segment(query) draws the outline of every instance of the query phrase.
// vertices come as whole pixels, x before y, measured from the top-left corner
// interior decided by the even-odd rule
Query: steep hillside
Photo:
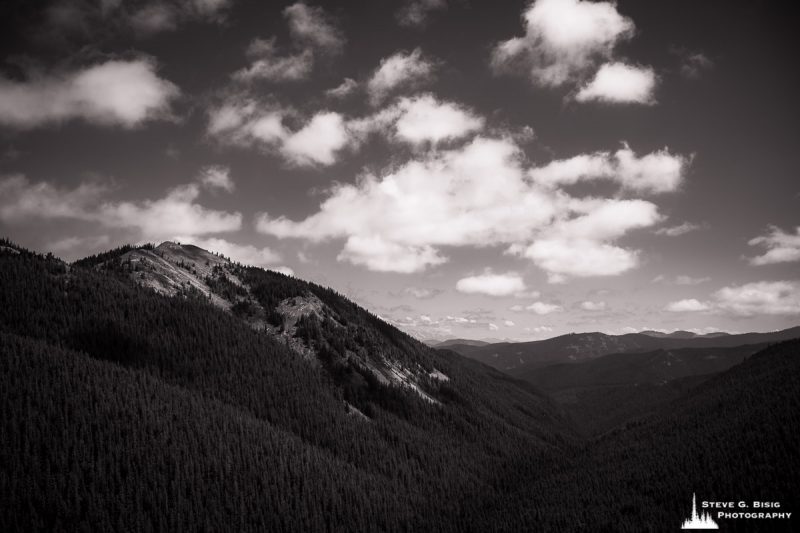
[[[176,286],[165,280],[182,273],[147,277],[136,256],[160,265],[147,251],[175,265],[157,249],[120,250],[70,266],[52,257],[32,254],[3,240],[0,255],[0,315],[3,429],[0,433],[0,530],[13,531],[75,529],[86,523],[100,529],[181,529],[274,531],[409,530],[464,531],[481,518],[473,502],[509,474],[511,458],[523,453],[531,473],[574,447],[573,432],[552,402],[528,385],[456,354],[431,350],[329,290],[275,273],[209,260],[212,280],[221,267],[231,283],[213,292],[232,306],[220,305],[190,280]],[[313,359],[297,351],[289,340],[295,339],[313,353]],[[226,296],[235,275],[245,289]],[[188,257],[178,266],[199,280]],[[172,297],[159,289],[176,287]]]
[[[616,532],[677,531],[690,510],[692,493],[696,492],[699,501],[781,501],[781,509],[793,513],[789,520],[729,519],[715,517],[723,531],[797,531],[796,513],[800,506],[800,458],[796,439],[800,431],[800,339],[767,348],[727,371],[690,389],[688,393],[665,405],[653,414],[586,442],[581,452],[567,458],[533,479],[520,474],[513,483],[517,487],[483,503],[494,510],[503,523],[493,522],[486,527],[521,531],[526,530],[526,524],[535,523],[540,531],[612,531]],[[546,498],[534,498],[533,494],[547,494]]]
[[[516,343],[501,343],[479,346],[450,345],[448,349],[514,375],[518,374],[526,368],[545,366],[557,363],[574,362],[616,353],[648,352],[661,349],[735,347],[744,345],[777,342],[800,337],[800,326],[777,332],[685,337],[657,337],[646,334],[609,335],[597,332],[570,334],[539,341]]]

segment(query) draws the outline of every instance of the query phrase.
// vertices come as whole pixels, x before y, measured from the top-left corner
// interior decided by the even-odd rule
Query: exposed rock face
[[[114,259],[138,283],[166,296],[200,296],[216,306],[236,315],[255,329],[275,337],[312,365],[318,367],[322,365],[316,343],[301,335],[298,327],[301,319],[312,317],[320,324],[324,323],[347,336],[347,329],[336,312],[309,290],[281,300],[271,309],[266,309],[253,294],[254,288],[242,279],[243,268],[224,257],[193,246],[170,242],[165,242],[154,248],[135,248]],[[356,351],[348,350],[335,361],[336,365],[349,367],[363,373],[368,373],[383,385],[401,387],[414,393],[430,403],[439,404],[438,400],[425,391],[425,383],[449,381],[449,377],[438,370],[427,370],[418,366],[411,368],[380,353],[373,353],[362,346]],[[359,411],[355,416],[366,416]]]

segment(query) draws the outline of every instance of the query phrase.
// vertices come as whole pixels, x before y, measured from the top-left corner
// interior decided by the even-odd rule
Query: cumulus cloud
[[[326,95],[333,98],[339,98],[339,99],[347,97],[358,89],[358,83],[354,80],[350,78],[345,78],[340,85],[334,88],[324,91]]]
[[[491,296],[508,296],[521,291],[525,291],[526,286],[521,276],[514,272],[510,272],[503,274],[496,274],[489,272],[479,275],[466,277],[459,280],[456,285],[456,289],[460,292],[470,294],[483,294]]]
[[[431,94],[423,94],[401,98],[394,104],[366,117],[350,120],[347,126],[354,138],[354,142],[359,142],[372,133],[383,134],[387,139],[417,146],[428,144],[436,144],[463,138],[483,128],[484,119],[468,108],[454,103],[440,100]]]
[[[247,55],[252,61],[250,65],[235,72],[232,77],[237,81],[247,82],[258,80],[265,80],[275,82],[284,82],[304,80],[309,77],[313,69],[316,54],[328,55],[340,53],[344,47],[345,41],[340,31],[333,23],[321,7],[310,7],[300,1],[284,9],[283,13],[287,21],[292,39],[292,53],[281,52],[274,37],[267,39],[255,38],[247,48]]]
[[[436,68],[436,64],[430,59],[424,57],[420,48],[417,48],[411,52],[398,52],[382,60],[367,82],[366,88],[372,105],[377,105],[384,101],[390,94],[402,88],[415,87],[431,79]]]
[[[285,139],[281,151],[290,161],[299,165],[332,165],[336,160],[336,153],[348,144],[349,136],[342,116],[334,112],[320,112],[315,115],[305,126]]]
[[[532,169],[529,174],[534,180],[545,186],[554,187],[601,179],[616,182],[626,189],[637,192],[662,193],[675,191],[682,183],[691,158],[686,156],[671,153],[667,148],[638,157],[627,144],[623,143],[623,147],[613,153],[600,151],[590,154],[583,154],[564,160],[556,160],[544,166]]]
[[[794,281],[764,281],[749,283],[737,286],[724,287],[715,293],[716,306],[722,310],[736,315],[745,316],[774,315],[800,315],[800,282]]]
[[[687,299],[670,303],[665,309],[674,312],[690,312],[711,311],[724,313],[744,317],[770,315],[800,315],[800,282],[794,281],[761,281],[724,287],[713,294],[712,300],[706,301],[700,301],[696,299]]]
[[[580,303],[580,308],[584,310],[593,312],[602,311],[606,310],[607,304],[602,301],[598,302],[590,301],[585,301]]]
[[[201,169],[199,180],[200,183],[210,189],[221,189],[227,192],[232,192],[235,187],[234,183],[230,175],[230,169],[223,166],[208,166]]]
[[[222,254],[232,260],[246,265],[257,266],[265,266],[274,265],[281,261],[281,255],[267,247],[259,248],[252,245],[244,245],[231,242],[225,239],[213,237],[183,236],[174,236],[173,239],[184,244],[192,244],[207,250]],[[271,268],[293,276],[293,272],[287,267]]]
[[[760,266],[764,265],[800,261],[800,225],[795,229],[795,233],[785,232],[781,229],[774,226],[770,226],[766,234],[752,239],[748,242],[752,246],[760,246],[766,248],[767,251],[763,254],[749,259],[750,264]]]
[[[247,98],[229,98],[220,105],[209,110],[208,134],[224,143],[242,146],[254,146],[279,154],[290,164],[300,166],[327,166],[335,163],[339,152],[350,144],[352,139],[344,118],[341,114],[328,111],[321,111],[314,115],[296,131],[290,131],[284,124],[285,118],[293,113],[275,106],[263,105]]]
[[[345,39],[340,31],[321,7],[311,7],[302,2],[298,2],[284,9],[284,15],[287,19],[291,35],[298,42],[320,50],[326,53],[340,53],[345,43]]]
[[[403,294],[410,296],[417,299],[429,299],[434,297],[442,293],[443,291],[439,289],[424,288],[412,287],[408,287],[403,290]]]
[[[524,307],[524,310],[539,315],[546,315],[562,311],[563,309],[560,305],[547,303],[540,301],[536,301]]]
[[[171,117],[170,104],[179,94],[178,88],[170,82],[157,76],[155,63],[148,59],[125,60],[112,60],[71,72],[33,78],[20,82],[0,77],[0,124],[20,128],[29,128],[76,119],[80,119],[93,124],[133,128],[149,120],[163,119]]]
[[[708,303],[699,301],[699,300],[693,298],[691,299],[685,299],[669,303],[665,308],[667,311],[674,312],[694,312],[707,311],[711,309],[712,305]]]
[[[281,238],[297,238],[318,242],[343,238],[346,244],[339,258],[379,270],[416,271],[445,262],[440,247],[483,247],[507,245],[509,253],[527,257],[549,274],[552,283],[576,276],[616,275],[638,265],[638,252],[618,246],[614,242],[632,230],[654,225],[662,219],[655,204],[644,200],[609,198],[574,198],[557,187],[531,180],[518,147],[508,138],[497,139],[480,136],[457,148],[425,152],[402,164],[389,166],[381,175],[364,174],[356,183],[334,185],[317,212],[300,221],[263,214],[257,217],[257,230]],[[652,188],[663,188],[658,179],[647,174],[653,167],[644,165],[636,179]]]
[[[673,237],[683,235],[687,233],[701,229],[702,227],[701,225],[688,222],[685,222],[678,225],[669,227],[659,228],[655,233],[658,235],[663,235]]]
[[[653,95],[657,80],[653,68],[632,66],[624,63],[607,63],[602,65],[593,78],[580,89],[575,98],[578,102],[597,101],[611,103],[627,103],[650,104],[656,103]]]
[[[419,28],[425,26],[429,19],[431,12],[447,9],[447,0],[407,0],[404,6],[396,13],[396,17],[401,26],[414,27]]]
[[[200,183],[190,183],[170,189],[163,198],[135,202],[127,201],[112,201],[103,199],[109,189],[95,184],[82,184],[73,189],[61,189],[47,182],[31,183],[23,176],[11,176],[0,180],[0,190],[3,194],[0,203],[0,219],[6,222],[20,222],[32,219],[72,219],[97,223],[108,228],[138,230],[141,238],[147,240],[169,239],[177,235],[194,236],[235,231],[241,228],[242,216],[237,212],[231,213],[207,208],[197,202],[200,192]]]
[[[492,66],[495,71],[512,73],[527,72],[535,85],[554,87],[579,80],[600,61],[610,58],[617,43],[631,36],[634,30],[633,21],[619,13],[613,2],[592,2],[581,0],[536,0],[528,6],[523,14],[525,35],[500,42],[494,49],[492,56]]]
[[[292,54],[281,55],[277,48],[274,38],[268,39],[256,38],[248,47],[246,55],[252,59],[252,63],[248,66],[235,72],[233,78],[240,81],[266,80],[280,82],[304,80],[312,73],[314,58],[312,49],[304,49]]]

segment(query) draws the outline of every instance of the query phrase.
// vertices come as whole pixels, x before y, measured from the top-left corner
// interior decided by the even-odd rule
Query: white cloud
[[[616,44],[633,34],[634,24],[630,19],[619,14],[613,2],[592,2],[580,0],[535,0],[524,12],[525,35],[500,42],[493,51],[492,65],[496,72],[527,72],[535,85],[554,87],[576,81],[601,60],[610,58]]]
[[[687,233],[701,229],[702,227],[701,225],[695,224],[689,222],[685,222],[676,226],[660,228],[655,232],[658,235],[663,235],[673,237],[683,235]]]
[[[224,239],[218,238],[206,238],[194,236],[174,236],[173,239],[184,244],[192,244],[207,250],[219,253],[229,258],[234,261],[245,265],[258,266],[263,266],[274,265],[281,260],[281,255],[267,247],[262,248],[258,248],[252,245],[245,245],[234,243]]]
[[[611,180],[618,183],[625,189],[638,192],[662,193],[675,191],[682,183],[691,158],[671,153],[667,148],[638,157],[626,143],[613,154],[607,152],[596,152],[592,154],[582,154],[566,160],[556,160],[542,167],[535,168],[530,171],[531,177],[540,184],[552,187],[599,179]]]
[[[607,63],[602,65],[592,80],[585,84],[574,98],[579,102],[598,101],[610,103],[627,103],[650,104],[655,103],[653,92],[655,88],[657,79],[652,68],[631,66],[623,63]]]
[[[551,304],[544,302],[538,301],[532,303],[524,308],[525,310],[533,313],[539,315],[546,315],[562,311],[564,309],[560,306],[555,304]]]
[[[759,266],[764,265],[800,261],[800,226],[797,227],[794,234],[785,232],[781,229],[772,225],[768,230],[767,234],[752,239],[748,242],[752,246],[763,246],[768,250],[763,254],[749,259],[750,264]]]
[[[379,104],[390,94],[400,88],[414,87],[428,80],[432,77],[436,67],[435,63],[430,59],[423,57],[421,49],[417,48],[410,53],[400,52],[381,60],[379,65],[367,82],[367,89],[371,103],[375,105]]]
[[[389,166],[381,175],[363,175],[356,183],[334,185],[317,212],[300,221],[262,214],[256,218],[258,231],[282,238],[298,238],[318,242],[342,238],[347,242],[340,258],[378,270],[415,271],[444,262],[447,258],[438,251],[442,247],[484,247],[507,245],[509,252],[529,258],[548,273],[551,281],[562,281],[569,276],[616,275],[638,265],[638,252],[617,246],[613,242],[633,230],[651,226],[661,221],[656,205],[648,201],[611,198],[574,198],[554,186],[544,187],[529,178],[519,149],[509,138],[495,139],[480,136],[457,148],[425,152],[402,164]],[[640,179],[648,183],[654,181],[644,168]],[[408,256],[402,267],[390,267],[404,255]]]
[[[419,246],[413,245],[405,245],[385,240],[379,236],[371,235],[364,236],[352,235],[347,240],[337,259],[348,261],[356,265],[362,265],[373,271],[386,272],[412,273],[422,271],[429,267],[444,263],[448,260],[439,254],[432,246],[426,245]],[[264,219],[259,222],[259,227],[263,230]]]
[[[201,184],[211,189],[221,189],[229,193],[233,191],[235,187],[234,183],[230,176],[230,169],[222,166],[208,166],[201,169],[199,180]]]
[[[267,39],[255,38],[248,47],[247,54],[253,61],[250,65],[235,72],[232,77],[237,81],[248,82],[255,80],[266,80],[274,82],[287,82],[305,80],[312,74],[316,54],[330,55],[341,53],[345,41],[340,31],[331,21],[322,8],[308,6],[301,1],[284,9],[283,13],[288,23],[292,41],[292,53],[280,53],[274,37]]]
[[[489,330],[492,331],[498,331],[499,329],[499,328],[496,324],[492,323],[489,323],[488,326]]]
[[[340,31],[333,23],[321,7],[310,7],[300,1],[284,9],[284,15],[287,19],[292,36],[296,42],[310,46],[326,53],[340,53],[346,41]]]
[[[336,152],[345,147],[349,141],[349,136],[342,116],[334,112],[320,112],[313,117],[303,128],[286,138],[281,150],[289,160],[299,165],[330,165],[336,162]]]
[[[339,152],[350,144],[352,140],[343,116],[338,113],[326,111],[319,112],[310,118],[299,130],[292,132],[284,126],[284,117],[291,112],[275,107],[261,105],[249,99],[230,98],[221,105],[209,110],[209,120],[207,131],[209,135],[225,143],[242,146],[256,146],[281,155],[289,163],[300,166],[323,166],[335,164]]]
[[[398,104],[401,113],[396,125],[397,136],[401,139],[412,144],[419,144],[427,142],[435,143],[463,137],[468,134],[481,129],[484,123],[482,118],[455,104],[446,102],[439,102],[431,95],[424,95],[412,98],[404,98]]]
[[[412,287],[408,287],[403,290],[403,293],[414,298],[419,299],[429,299],[434,297],[442,293],[443,291],[436,289],[424,288]]]
[[[240,229],[243,218],[239,212],[230,213],[207,208],[196,202],[200,194],[200,185],[195,182],[170,189],[163,198],[138,202],[105,200],[101,197],[107,192],[107,188],[93,184],[82,184],[71,190],[59,189],[47,182],[31,183],[23,176],[12,176],[0,180],[0,190],[3,194],[0,203],[0,220],[18,222],[36,218],[45,219],[72,219],[98,223],[104,227],[137,230],[143,240],[170,239],[177,235],[193,236],[234,231]]]
[[[45,246],[46,249],[57,254],[62,253],[72,254],[77,250],[97,250],[103,247],[107,247],[110,241],[109,235],[100,235],[98,236],[78,237],[76,236],[68,237],[52,241]]]
[[[423,27],[428,21],[431,12],[439,10],[443,10],[447,8],[447,0],[407,0],[405,4],[396,14],[397,20],[402,26],[413,27]]]
[[[584,310],[593,312],[606,310],[606,302],[585,301],[580,304],[580,308]]]
[[[771,282],[763,281],[748,283],[738,286],[724,287],[715,293],[716,306],[723,311],[742,316],[777,315],[800,315],[800,282],[794,281],[777,281]]]
[[[685,299],[669,303],[665,308],[667,311],[674,312],[696,312],[707,311],[713,308],[711,303],[703,302],[693,298],[691,299]]]
[[[714,67],[714,62],[701,52],[695,52],[693,53],[684,51],[682,54],[681,74],[688,78],[696,78],[700,77],[702,73]]]
[[[348,96],[358,89],[358,83],[354,80],[350,78],[345,78],[340,85],[332,89],[325,91],[326,95],[333,98],[344,98]]]
[[[504,320],[503,324],[507,327],[514,327],[515,325],[515,323],[513,321],[509,320]]]
[[[483,294],[491,296],[507,296],[512,295],[517,292],[524,291],[526,287],[522,278],[518,273],[510,272],[503,274],[494,274],[489,271],[483,274],[459,279],[456,285],[456,289],[460,292],[470,294]]]
[[[136,127],[149,120],[170,118],[170,103],[180,94],[175,85],[157,76],[154,62],[147,59],[138,59],[129,61],[113,60],[64,74],[33,78],[25,82],[17,82],[0,77],[0,124],[22,128],[29,128],[76,119],[81,119],[94,124],[122,126],[128,128]]]
[[[233,78],[240,81],[266,80],[280,82],[304,80],[309,77],[313,68],[314,58],[312,49],[304,49],[292,54],[280,55],[275,44],[274,38],[268,40],[257,38],[248,46],[247,55],[254,60],[249,66],[234,72]]]

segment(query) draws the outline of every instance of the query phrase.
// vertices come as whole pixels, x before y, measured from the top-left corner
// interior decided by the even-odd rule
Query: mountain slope
[[[485,502],[503,520],[501,528],[496,522],[490,526],[509,531],[525,529],[525,525],[534,522],[541,531],[607,531],[626,532],[678,530],[690,510],[692,493],[696,492],[699,501],[781,501],[781,509],[794,513],[789,520],[728,520],[715,517],[724,531],[797,531],[796,511],[800,506],[800,457],[796,438],[800,431],[800,339],[767,348],[719,375],[692,388],[689,393],[665,405],[653,414],[586,442],[581,452],[566,458],[534,478],[522,474],[516,478],[516,488]],[[544,499],[533,499],[531,494],[548,494]]]
[[[200,289],[178,285],[172,297],[138,281],[128,248],[72,265],[22,250],[5,241],[0,256],[0,323],[3,390],[1,411],[7,414],[0,440],[0,505],[5,509],[0,530],[56,529],[58,524],[145,524],[143,529],[183,523],[214,531],[221,524],[235,524],[238,530],[414,530],[466,531],[478,517],[470,502],[508,474],[509,461],[523,450],[531,469],[574,447],[574,433],[553,402],[526,384],[456,354],[431,350],[329,290],[278,274],[225,263],[224,276],[236,275],[243,287],[230,307],[218,305]],[[294,306],[297,297],[316,302],[309,314]],[[314,361],[292,348],[291,337],[313,352]],[[378,376],[391,370],[399,374],[396,381],[382,382]],[[236,304],[247,301],[261,310],[240,312]],[[280,498],[274,509],[248,510]],[[265,456],[276,451],[280,464]]]

